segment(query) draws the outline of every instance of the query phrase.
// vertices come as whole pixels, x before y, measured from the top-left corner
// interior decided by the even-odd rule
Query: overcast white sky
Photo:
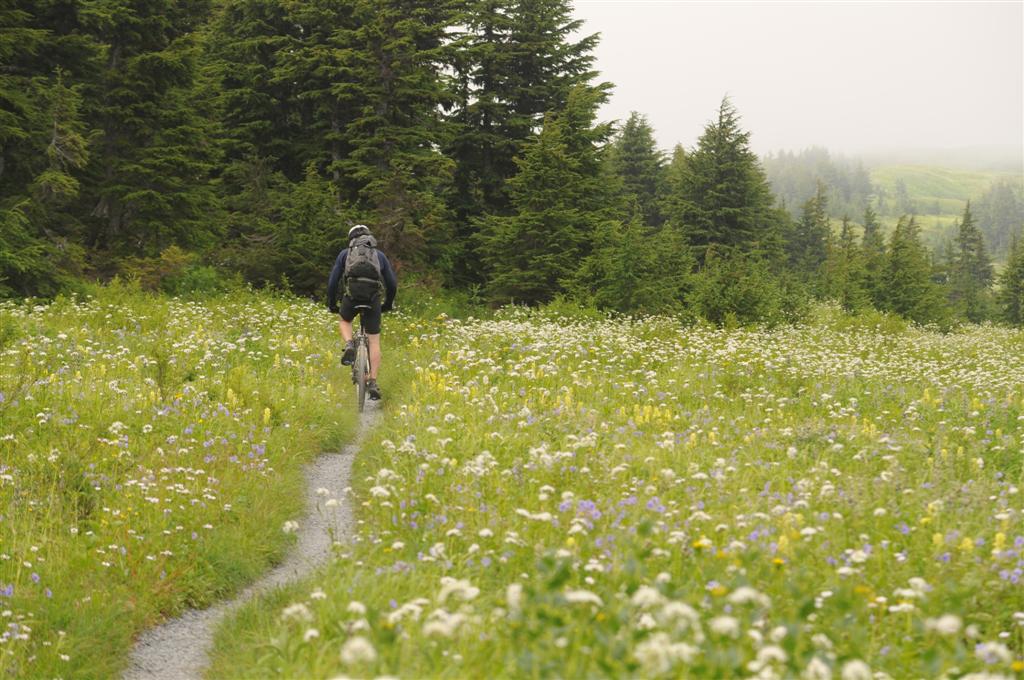
[[[798,150],[815,144],[848,153],[901,149],[948,149],[970,147],[1001,147],[1019,155],[1024,144],[1024,2],[686,2],[678,0],[574,0],[575,15],[584,21],[583,34],[602,33],[595,62],[603,77],[617,86],[601,117],[625,119],[632,109],[647,115],[663,148],[679,142],[691,147],[723,97],[728,92],[752,135],[752,146],[760,153],[781,149]]]

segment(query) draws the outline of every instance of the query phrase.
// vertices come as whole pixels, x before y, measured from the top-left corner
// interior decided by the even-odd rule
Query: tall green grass
[[[143,294],[129,286],[116,285],[81,300],[62,298],[48,304],[0,302],[0,613],[0,677],[112,677],[122,669],[135,634],[185,607],[204,606],[233,592],[281,558],[291,539],[280,527],[303,512],[302,465],[320,451],[336,449],[353,434],[355,421],[349,385],[339,363],[335,318],[315,305],[246,290],[203,301],[187,301]]]
[[[596,677],[960,677],[975,671],[1005,678],[1024,669],[1024,463],[1024,337],[1021,332],[981,326],[943,335],[880,317],[851,317],[825,306],[803,325],[729,330],[679,324],[669,319],[614,320],[508,310],[487,321],[423,323],[405,360],[414,382],[355,461],[353,502],[360,522],[354,539],[323,572],[248,607],[220,632],[211,677]]]

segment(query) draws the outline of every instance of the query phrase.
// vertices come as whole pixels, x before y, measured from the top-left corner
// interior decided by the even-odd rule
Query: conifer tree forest
[[[594,68],[595,35],[587,35],[565,0],[0,0],[0,297],[53,296],[85,280],[124,277],[173,293],[218,288],[233,280],[282,287],[304,296],[323,296],[328,270],[350,224],[368,223],[404,277],[463,291],[479,302],[537,304],[563,297],[617,312],[672,312],[717,321],[784,320],[815,298],[834,299],[847,309],[888,311],[919,322],[1022,321],[1024,266],[1020,192],[999,185],[965,210],[946,249],[935,253],[925,246],[913,210],[899,215],[895,229],[882,229],[869,178],[861,166],[807,152],[820,173],[799,175],[797,157],[784,155],[759,160],[738,111],[725,97],[693,147],[661,151],[646,116],[636,112],[624,121],[600,121],[598,111],[614,90]],[[997,273],[992,248],[1007,258]]]

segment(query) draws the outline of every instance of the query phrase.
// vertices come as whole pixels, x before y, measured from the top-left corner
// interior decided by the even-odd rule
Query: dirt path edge
[[[265,592],[305,577],[328,560],[334,540],[343,540],[350,535],[353,523],[353,513],[346,494],[341,493],[349,484],[352,461],[365,435],[379,416],[378,404],[369,402],[361,417],[355,440],[337,453],[322,454],[306,466],[306,514],[299,522],[297,543],[281,563],[231,599],[202,610],[189,610],[145,632],[138,638],[131,654],[129,666],[124,675],[124,680],[180,680],[201,678],[209,663],[209,654],[215,631],[220,622],[248,601]],[[323,513],[318,506],[323,500],[316,491],[322,488],[328,489],[341,503],[336,512]]]

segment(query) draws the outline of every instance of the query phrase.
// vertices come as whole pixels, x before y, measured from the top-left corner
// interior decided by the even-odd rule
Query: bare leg
[[[380,334],[367,334],[370,358],[370,370],[369,379],[376,380],[381,360],[381,351]]]
[[[346,321],[339,316],[339,332],[343,341],[347,343],[353,338],[353,328],[352,321]]]

